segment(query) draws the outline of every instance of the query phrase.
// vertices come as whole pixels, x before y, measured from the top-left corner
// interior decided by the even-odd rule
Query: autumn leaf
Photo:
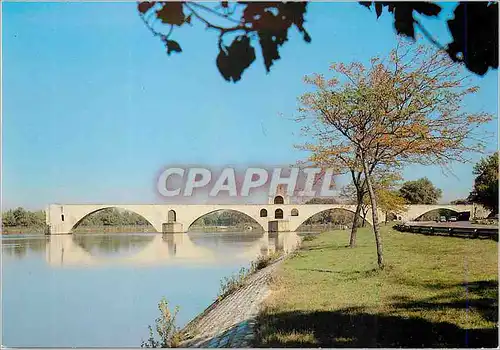
[[[148,10],[154,6],[156,2],[150,2],[144,1],[146,2],[139,2],[138,4],[138,8],[139,12],[143,14],[147,12]]]
[[[255,59],[255,49],[251,46],[249,37],[244,35],[236,37],[229,47],[225,47],[221,48],[216,62],[220,72],[226,80],[236,82],[240,80],[243,72]]]
[[[167,54],[169,55],[173,52],[182,52],[182,49],[178,42],[177,42],[173,40],[165,40],[165,44],[167,48]]]
[[[181,26],[185,21],[185,16],[183,12],[183,2],[162,2],[163,6],[158,10],[156,12],[157,16],[163,23],[172,25]]]

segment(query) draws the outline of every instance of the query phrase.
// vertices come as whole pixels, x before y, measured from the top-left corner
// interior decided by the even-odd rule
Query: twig
[[[447,51],[444,46],[437,41],[432,35],[418,20],[414,19],[414,21],[415,25],[419,28],[427,39],[434,45],[439,49],[445,52],[447,52]],[[455,59],[460,62],[464,62],[463,58],[457,57],[455,55]]]
[[[209,7],[203,5],[199,3],[194,2],[190,2],[190,4],[197,7],[207,11],[215,15],[223,18],[233,22],[233,23],[240,24],[241,24],[241,21],[235,19],[226,14],[223,14]]]

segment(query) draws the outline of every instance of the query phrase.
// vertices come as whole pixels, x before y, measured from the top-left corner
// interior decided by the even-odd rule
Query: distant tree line
[[[231,210],[220,210],[208,214],[196,220],[193,224],[193,226],[235,226],[243,224],[249,224],[253,226],[257,222],[245,214],[240,212]]]
[[[77,226],[138,226],[151,225],[148,221],[141,216],[133,212],[128,211],[115,208],[107,208],[87,216]],[[34,211],[30,211],[20,207],[5,211],[2,215],[2,221],[3,227],[33,227],[44,227],[46,223],[45,212],[44,210]]]
[[[330,210],[326,210],[322,212],[316,214],[306,220],[302,225],[330,224],[337,225],[352,225],[354,218],[354,213],[347,210],[341,209],[332,209]],[[359,220],[357,223],[358,227],[365,226],[365,220]]]
[[[45,226],[45,211],[41,210],[37,211],[30,211],[25,209],[19,206],[18,208],[5,211],[2,215],[2,225],[5,227],[41,227]]]

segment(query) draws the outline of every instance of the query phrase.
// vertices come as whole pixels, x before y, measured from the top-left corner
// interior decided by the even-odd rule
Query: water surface
[[[157,304],[163,295],[174,306],[179,304],[178,325],[182,326],[208,306],[216,298],[222,278],[235,272],[259,255],[277,250],[286,251],[293,249],[299,238],[294,232],[274,234],[245,232],[235,233],[139,234],[80,234],[55,236],[2,236],[2,330],[4,347],[138,347],[143,339],[148,337],[148,327],[158,315]]]

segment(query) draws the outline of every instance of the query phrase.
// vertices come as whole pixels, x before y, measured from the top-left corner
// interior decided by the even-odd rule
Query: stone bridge
[[[198,219],[208,214],[221,210],[230,210],[242,213],[250,217],[261,226],[264,231],[294,231],[309,218],[318,213],[332,209],[340,209],[355,212],[355,205],[332,204],[244,204],[240,205],[230,204],[204,204],[200,205],[150,204],[135,205],[119,204],[51,204],[46,211],[47,234],[69,234],[87,216],[107,208],[118,208],[134,212],[140,215],[150,223],[158,232],[171,233],[187,232],[192,224]],[[472,217],[483,217],[487,215],[482,207],[474,205],[409,205],[404,212],[396,214],[399,220],[411,221],[432,210],[439,209],[448,209],[457,212],[470,212]],[[387,214],[378,209],[379,220],[384,221]],[[371,211],[369,209],[366,221],[373,224]]]

